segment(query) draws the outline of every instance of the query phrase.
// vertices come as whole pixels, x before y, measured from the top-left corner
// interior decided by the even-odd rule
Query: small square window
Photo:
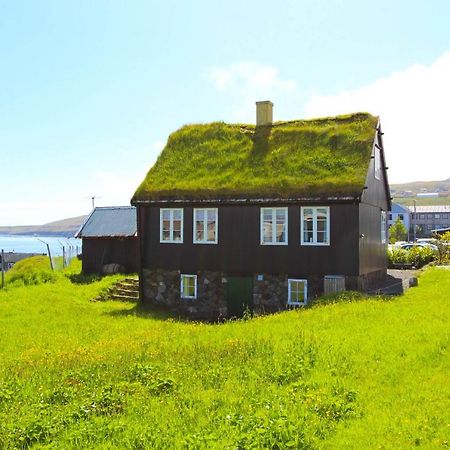
[[[197,275],[193,275],[181,274],[180,279],[180,295],[182,299],[197,299]]]
[[[307,280],[303,279],[288,279],[288,305],[305,305],[307,302]]]

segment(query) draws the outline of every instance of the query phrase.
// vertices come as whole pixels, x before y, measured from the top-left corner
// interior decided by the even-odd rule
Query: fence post
[[[4,271],[5,273],[4,266],[5,266],[4,259],[4,251],[2,248],[1,253],[1,284],[2,290],[4,287]]]

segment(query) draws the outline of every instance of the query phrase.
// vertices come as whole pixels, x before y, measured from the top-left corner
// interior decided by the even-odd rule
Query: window
[[[260,232],[261,236],[261,245],[287,245],[288,243],[287,231],[288,227],[288,208],[284,207],[279,208],[261,208],[261,228]]]
[[[307,303],[307,280],[301,279],[288,279],[288,305],[303,305]]]
[[[449,214],[445,213],[444,214],[443,213],[441,217],[443,218],[441,219],[448,219],[448,215]]]
[[[387,229],[386,220],[386,213],[385,211],[381,211],[381,243],[384,244],[386,243],[386,233]]]
[[[330,245],[330,239],[329,234],[330,230],[330,222],[329,218],[330,214],[329,207],[301,207],[301,245]]]
[[[441,219],[440,214],[435,214],[434,217],[436,219],[440,219],[440,217]]]
[[[160,243],[183,243],[183,209],[177,209],[168,208],[164,209],[160,209]]]
[[[181,274],[180,281],[180,290],[181,298],[188,299],[193,299],[197,298],[197,275],[191,275]]]
[[[388,219],[389,217],[389,221],[392,221],[393,219],[392,215],[390,212]]]
[[[433,214],[427,214],[427,219],[433,219]]]
[[[398,214],[398,218],[402,221],[404,220],[404,215],[402,214]]]
[[[193,242],[203,244],[217,244],[218,240],[218,212],[217,208],[194,208],[194,219]]]

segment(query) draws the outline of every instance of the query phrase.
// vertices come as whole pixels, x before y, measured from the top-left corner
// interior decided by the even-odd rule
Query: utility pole
[[[4,274],[5,270],[4,269],[5,265],[4,260],[4,251],[2,248],[1,253],[1,284],[2,290],[4,287]]]
[[[414,206],[414,213],[413,226],[414,242],[416,242],[416,224],[417,220],[416,207],[416,200],[413,200]]]

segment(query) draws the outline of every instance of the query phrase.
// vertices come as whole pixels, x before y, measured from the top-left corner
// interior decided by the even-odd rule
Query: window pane
[[[165,220],[170,220],[170,210],[162,210],[162,219]]]
[[[204,210],[196,210],[196,220],[199,221],[203,221],[205,216],[204,215]]]
[[[318,231],[317,234],[317,242],[320,243],[326,243],[328,242],[327,235],[326,231],[322,232],[323,231]]]
[[[176,241],[181,241],[181,231],[178,231],[174,230],[173,233],[173,240]]]
[[[210,221],[215,221],[216,219],[216,211],[214,210],[207,210],[207,220]]]
[[[326,231],[327,226],[327,222],[324,220],[318,220],[317,223],[317,231],[320,232]]]
[[[266,242],[272,242],[272,222],[270,218],[270,221],[266,221],[266,219],[263,224],[263,241]]]
[[[162,239],[165,240],[170,240],[170,231],[168,230],[163,230],[162,235]]]
[[[182,213],[180,209],[175,209],[177,210],[173,210],[173,220],[181,220],[181,217]]]
[[[203,241],[204,239],[204,231],[203,226],[204,222],[199,220],[196,221],[196,226],[195,230],[196,241]]]
[[[293,302],[303,303],[305,300],[305,283],[301,281],[290,281],[290,286],[291,292],[290,297],[290,301]]]
[[[281,209],[277,209],[276,212],[276,242],[286,242],[286,210]]]
[[[170,230],[170,220],[163,220],[162,225],[162,229],[165,230]]]
[[[216,225],[215,221],[208,221],[207,226],[207,239],[208,241],[213,242],[215,241],[216,231]]]

